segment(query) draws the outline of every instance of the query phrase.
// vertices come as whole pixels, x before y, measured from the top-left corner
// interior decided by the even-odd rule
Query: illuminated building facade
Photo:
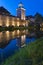
[[[0,26],[5,26],[3,27],[7,26],[5,27],[12,26],[21,26],[19,25],[24,26],[28,26],[28,23],[26,19],[25,21],[25,8],[24,10],[23,5],[24,4],[20,3],[18,8],[17,9],[17,16],[10,15],[12,14],[3,7],[0,7]]]

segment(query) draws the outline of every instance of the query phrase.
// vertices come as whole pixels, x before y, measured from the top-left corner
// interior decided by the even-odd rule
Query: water
[[[28,31],[28,30],[22,30],[23,31],[15,30],[15,31],[11,31],[11,32],[7,31],[6,32],[0,32],[0,61],[3,61],[6,58],[10,56],[17,51],[19,48],[23,47],[25,45],[29,44],[31,42],[35,41],[35,38],[33,34],[30,34]],[[33,36],[32,35],[33,35]],[[32,37],[31,36],[32,36]]]

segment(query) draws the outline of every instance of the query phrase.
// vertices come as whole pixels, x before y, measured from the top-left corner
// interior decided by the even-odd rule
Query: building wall
[[[26,20],[25,15],[25,9],[23,8],[18,8],[17,11],[17,17],[18,17],[22,20]]]
[[[6,27],[11,26],[21,26],[19,25],[27,26],[28,24],[29,23],[25,20],[21,20],[18,18],[10,16],[0,15],[0,26],[8,26]]]

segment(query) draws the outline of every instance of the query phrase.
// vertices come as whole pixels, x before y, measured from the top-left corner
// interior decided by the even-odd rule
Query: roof
[[[0,7],[0,14],[9,15],[11,14],[8,10],[3,7]]]

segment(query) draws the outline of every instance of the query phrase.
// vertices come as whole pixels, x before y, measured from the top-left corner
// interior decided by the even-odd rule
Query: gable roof
[[[4,15],[2,14],[6,15],[10,15],[11,14],[8,10],[3,7],[0,7],[0,14]]]

